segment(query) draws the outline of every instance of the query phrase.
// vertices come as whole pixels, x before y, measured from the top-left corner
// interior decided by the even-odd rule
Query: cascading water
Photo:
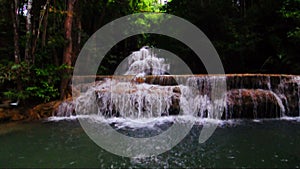
[[[172,115],[186,115],[203,118],[220,118],[224,119],[241,118],[278,118],[287,116],[291,116],[295,117],[300,115],[300,76],[282,75],[239,74],[225,75],[168,75],[170,71],[173,67],[166,63],[169,60],[159,57],[150,47],[144,47],[138,51],[134,52],[129,56],[125,65],[122,71],[117,72],[117,76],[103,78],[95,83],[91,84],[84,84],[80,86],[74,86],[78,91],[82,91],[80,96],[75,99],[76,112],[80,112],[80,115],[95,115],[105,117],[123,117],[136,119],[145,118],[149,118]],[[62,104],[57,114],[59,116],[67,116],[72,115],[70,107],[64,108],[69,104]],[[218,84],[227,83],[227,91],[212,93],[213,89],[218,91]],[[221,109],[222,114],[214,114],[216,109]],[[217,93],[221,96],[217,99],[212,97]]]
[[[163,58],[158,58],[152,49],[148,47],[144,47],[140,49],[140,51],[133,52],[128,58],[128,69],[125,74],[126,75],[134,75],[138,76],[151,75],[163,75],[167,72],[170,72],[170,65],[165,63],[165,59]]]
[[[179,97],[174,86],[167,87],[157,86],[145,84],[136,84],[129,82],[119,82],[113,79],[107,79],[104,83],[98,86],[89,89],[83,96],[78,98],[76,105],[78,105],[77,110],[84,114],[90,114],[92,110],[86,109],[86,105],[91,103],[93,104],[88,106],[93,108],[96,104],[97,114],[111,117],[112,116],[117,116],[137,118],[144,117],[155,117],[160,116],[164,114],[169,114],[172,105],[172,101]],[[92,100],[88,100],[85,98],[92,98]]]
[[[118,78],[104,79],[104,81],[95,86],[91,86],[86,92],[76,99],[76,111],[83,115],[88,115],[95,114],[99,116],[112,117],[140,118],[148,118],[172,115],[192,115],[203,117],[209,117],[213,118],[217,117],[212,109],[213,105],[211,99],[210,92],[200,94],[197,84],[193,84],[193,78],[187,78],[186,85],[178,84],[175,79],[167,75],[171,66],[165,63],[165,59],[157,57],[151,48],[143,47],[140,51],[134,52],[128,57],[127,62],[128,60],[127,70],[124,74],[124,76],[129,76],[133,78]],[[160,81],[156,84],[150,84],[144,83],[146,79],[150,74],[152,78],[163,76],[172,79],[173,84],[160,85]],[[210,88],[205,90],[211,90],[211,86],[215,79],[211,79],[210,84]],[[224,105],[225,101],[223,100],[224,103],[213,103]],[[167,83],[171,81],[164,81]]]

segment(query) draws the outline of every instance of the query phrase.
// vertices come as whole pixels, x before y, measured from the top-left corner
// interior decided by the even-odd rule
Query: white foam
[[[298,116],[299,117],[294,117],[284,116],[279,119],[289,121],[295,121],[300,122],[300,117]]]

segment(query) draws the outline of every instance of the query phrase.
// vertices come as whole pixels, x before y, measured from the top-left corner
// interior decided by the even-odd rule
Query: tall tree
[[[13,0],[15,1],[11,1],[11,14],[13,27],[14,41],[14,58],[15,64],[19,64],[20,62],[20,57],[19,40],[19,15],[19,0]],[[18,80],[16,82],[16,87],[18,92],[22,91],[22,82]]]
[[[14,59],[16,64],[17,62],[17,65],[20,61],[20,57],[19,40],[19,32],[18,34],[19,24],[18,12],[19,6],[18,8],[19,2],[18,0],[14,0],[12,1],[11,2],[11,14],[13,26],[14,42]]]
[[[73,44],[72,39],[72,27],[74,11],[74,6],[77,0],[68,0],[67,7],[67,15],[65,19],[64,27],[65,31],[65,37],[66,41],[67,41],[64,49],[63,60],[63,64],[65,64],[68,68],[67,67],[64,75],[63,75],[61,83],[61,90],[60,95],[61,93],[61,99],[65,99],[67,96],[68,82],[69,84],[71,71],[70,67],[72,66]]]
[[[25,58],[25,62],[26,61],[29,63],[33,62],[32,57],[31,50],[31,46],[32,30],[32,23],[31,18],[32,10],[32,6],[33,0],[28,0],[27,4],[27,8],[26,25],[26,40],[25,55],[24,54]]]
[[[39,23],[37,31],[37,35],[35,37],[32,48],[32,57],[34,61],[34,54],[37,46],[37,42],[38,42],[42,26],[43,25],[42,43],[42,47],[44,47],[46,43],[45,41],[46,37],[46,33],[48,21],[48,13],[50,0],[47,0],[45,4],[44,6],[43,4],[43,8],[40,12],[39,21]]]

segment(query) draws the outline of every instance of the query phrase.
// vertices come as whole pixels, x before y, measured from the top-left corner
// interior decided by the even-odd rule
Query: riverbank
[[[25,106],[11,107],[0,108],[0,123],[16,122],[25,121],[31,121],[38,120],[50,117],[52,116],[61,104],[63,102],[72,100],[72,98],[69,98],[63,101],[59,100],[57,100],[53,101],[36,105]]]
[[[19,108],[0,108],[0,123],[12,122],[21,121],[35,120],[40,119],[40,116],[32,111],[30,111],[32,110],[27,108],[21,107],[17,107]]]

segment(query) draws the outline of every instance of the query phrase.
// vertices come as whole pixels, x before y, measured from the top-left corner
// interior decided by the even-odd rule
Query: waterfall
[[[154,53],[153,49],[146,46],[146,47],[141,48],[140,51],[134,52],[128,57],[128,69],[125,74],[126,75],[133,75],[142,76],[147,74],[150,75],[163,75],[167,72],[169,72],[170,66],[170,65],[165,63],[165,59],[163,58],[158,58],[156,54]]]
[[[94,83],[74,86],[74,89],[81,91],[80,97],[75,97],[73,103],[65,103],[59,106],[56,116],[69,116],[74,114],[74,108],[77,115],[94,115],[107,118],[112,117],[123,117],[136,119],[175,115],[188,115],[203,118],[220,118],[224,119],[241,118],[278,118],[288,116],[300,116],[300,76],[284,75],[244,74],[214,75],[168,75],[171,69],[175,69],[162,57],[159,57],[152,48],[144,47],[141,49],[131,54],[126,61],[123,75],[119,76],[109,76],[105,77]],[[222,92],[220,84],[227,84],[227,90]]]

